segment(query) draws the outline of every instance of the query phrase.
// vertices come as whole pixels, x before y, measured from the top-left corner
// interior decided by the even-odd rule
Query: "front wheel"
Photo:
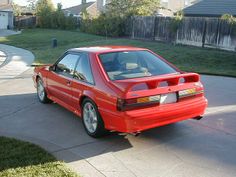
[[[90,99],[87,98],[83,101],[82,106],[82,118],[84,127],[88,135],[92,137],[97,138],[102,136],[107,132],[104,126],[104,123],[98,111],[96,104]]]
[[[47,96],[46,90],[45,90],[42,79],[40,78],[38,78],[37,83],[37,94],[38,98],[41,103],[50,103],[52,102]]]

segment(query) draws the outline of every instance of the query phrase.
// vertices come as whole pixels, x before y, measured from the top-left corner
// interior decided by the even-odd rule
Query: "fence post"
[[[132,34],[132,39],[134,39],[134,25],[135,17],[132,16],[131,21],[132,19],[132,33],[131,36]]]
[[[202,48],[204,48],[205,44],[206,31],[207,25],[207,20],[205,20],[204,25],[203,33],[202,40]]]
[[[154,22],[154,32],[153,30],[154,34],[153,40],[155,41],[156,40],[155,36],[156,38],[156,27],[157,21],[157,17],[155,15],[154,19],[155,17]]]
[[[218,45],[218,41],[220,28],[220,19],[218,19],[217,22],[216,36],[215,41],[215,45],[217,46]]]

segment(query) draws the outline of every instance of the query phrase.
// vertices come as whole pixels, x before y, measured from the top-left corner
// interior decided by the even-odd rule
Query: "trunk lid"
[[[116,87],[122,92],[121,98],[125,99],[129,99],[141,97],[150,96],[160,94],[164,94],[176,92],[182,90],[193,88],[197,88],[196,82],[197,84],[200,80],[200,76],[198,74],[194,73],[184,73],[182,74],[172,74],[160,76],[148,77],[131,79],[121,80],[112,81],[111,83]]]

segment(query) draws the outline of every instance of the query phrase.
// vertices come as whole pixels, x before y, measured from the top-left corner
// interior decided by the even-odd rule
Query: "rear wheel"
[[[97,138],[102,136],[107,132],[104,126],[104,123],[99,113],[96,105],[91,99],[87,98],[83,101],[82,106],[82,118],[84,127],[88,135],[92,137]]]
[[[37,95],[40,102],[46,104],[44,103],[49,103],[53,102],[47,97],[47,94],[43,84],[43,82],[41,78],[38,78],[37,81]]]

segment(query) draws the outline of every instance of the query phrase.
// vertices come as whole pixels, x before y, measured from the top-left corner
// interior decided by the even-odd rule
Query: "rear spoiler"
[[[182,74],[168,75],[163,76],[159,76],[151,77],[147,78],[147,77],[135,79],[119,80],[111,82],[118,88],[124,92],[124,94],[126,94],[136,85],[144,83],[148,86],[149,89],[154,89],[158,87],[159,83],[163,82],[167,82],[169,86],[174,86],[179,84],[181,79],[184,79],[184,83],[197,82],[201,79],[200,78],[199,74],[195,73],[186,73]]]

